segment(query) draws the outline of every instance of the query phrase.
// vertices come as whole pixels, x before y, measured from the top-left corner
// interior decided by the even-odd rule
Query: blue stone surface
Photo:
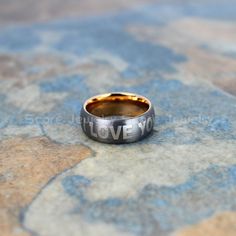
[[[236,173],[236,37],[235,31],[236,4],[234,0],[223,1],[218,0],[194,1],[135,1],[122,4],[106,0],[96,1],[60,2],[60,10],[53,1],[43,0],[32,6],[32,11],[17,14],[19,3],[13,3],[12,8],[3,4],[0,10],[0,144],[6,140],[45,138],[51,142],[51,149],[55,144],[68,148],[68,157],[63,157],[55,150],[55,154],[59,160],[65,158],[68,165],[58,174],[52,177],[28,203],[19,219],[19,228],[31,234],[52,236],[65,235],[79,236],[108,235],[171,235],[188,227],[199,227],[200,222],[204,222],[228,211],[235,215]],[[80,110],[85,100],[94,95],[113,91],[126,91],[146,96],[151,100],[156,112],[155,126],[152,135],[138,143],[120,146],[106,145],[92,141],[85,136],[80,128],[79,117]],[[90,156],[74,166],[70,166],[70,159],[73,154],[71,144],[86,148],[91,152]],[[4,169],[1,179],[11,180],[13,173]],[[5,12],[17,9],[14,16],[5,18]],[[235,230],[234,225],[229,227],[229,232]],[[45,222],[51,222],[53,226],[49,227]],[[45,166],[45,171],[54,167]]]

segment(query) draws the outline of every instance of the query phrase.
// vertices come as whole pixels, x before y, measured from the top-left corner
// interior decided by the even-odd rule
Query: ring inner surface
[[[149,102],[145,99],[134,95],[116,94],[111,94],[107,96],[101,96],[94,98],[89,101],[85,107],[88,112],[96,116],[101,117],[123,117],[121,118],[130,117],[135,117],[140,115],[144,113],[148,110],[150,106]]]

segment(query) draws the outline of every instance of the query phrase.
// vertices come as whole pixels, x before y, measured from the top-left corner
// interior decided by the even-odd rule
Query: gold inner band
[[[135,117],[140,115],[144,113],[148,110],[150,106],[150,102],[146,99],[143,97],[132,94],[120,93],[114,93],[112,94],[107,94],[98,96],[90,99],[85,105],[85,109],[90,113],[96,116],[101,117],[119,116],[120,117]]]

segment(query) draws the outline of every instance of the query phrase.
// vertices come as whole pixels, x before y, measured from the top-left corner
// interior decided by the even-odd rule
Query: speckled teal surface
[[[7,55],[13,62],[13,74],[2,73],[0,83],[0,139],[14,138],[14,128],[18,135],[25,135],[29,137],[44,136],[62,145],[69,144],[81,144],[91,149],[93,154],[77,165],[53,178],[49,182],[26,208],[22,210],[21,223],[25,230],[37,235],[169,235],[185,227],[193,225],[223,212],[236,210],[236,86],[236,1],[223,1],[177,2],[179,1],[145,3],[141,6],[137,5],[120,12],[107,12],[94,16],[75,17],[68,19],[54,19],[44,22],[5,27],[0,30],[0,56]],[[79,112],[84,100],[93,95],[112,91],[125,91],[138,93],[147,96],[153,102],[156,112],[156,120],[154,133],[140,143],[120,146],[104,145],[88,140],[83,134],[79,126]],[[32,131],[29,127],[37,127],[38,131]],[[51,226],[44,223],[51,221]],[[210,64],[216,59],[215,65]],[[8,71],[12,68],[6,65]]]

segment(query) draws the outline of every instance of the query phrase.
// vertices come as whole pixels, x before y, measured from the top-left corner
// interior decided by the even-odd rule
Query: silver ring
[[[153,130],[155,115],[153,107],[150,101],[145,97],[135,94],[120,92],[114,92],[95,96],[87,100],[84,104],[81,110],[81,125],[85,134],[92,139],[100,142],[114,144],[119,144],[135,142],[147,137]]]

